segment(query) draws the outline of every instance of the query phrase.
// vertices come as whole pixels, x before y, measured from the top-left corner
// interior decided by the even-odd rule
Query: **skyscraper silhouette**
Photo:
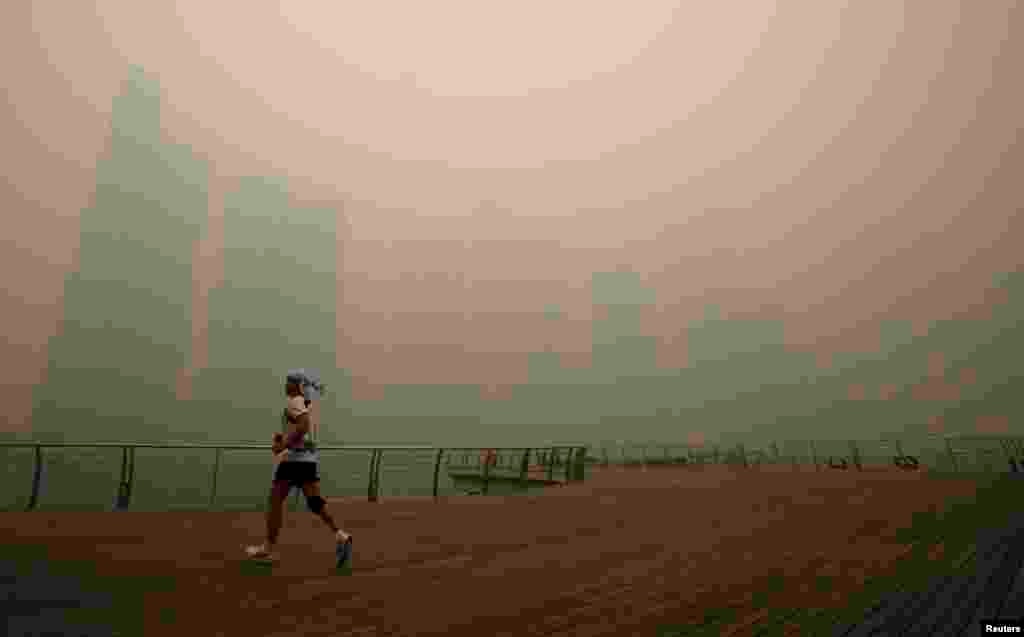
[[[34,390],[34,437],[82,440],[165,439],[184,415],[175,397],[176,373],[189,365],[192,243],[201,236],[207,216],[207,165],[193,157],[189,147],[165,143],[161,138],[159,85],[134,66],[121,94],[114,99],[109,155],[98,162],[94,204],[81,212],[80,268],[67,277],[64,290],[64,318],[62,332],[50,340],[47,379]]]

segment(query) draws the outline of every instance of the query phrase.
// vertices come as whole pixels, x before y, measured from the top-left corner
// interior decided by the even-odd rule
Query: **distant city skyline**
[[[5,209],[22,211],[2,252],[7,296],[4,393],[16,407],[7,417],[7,429],[27,428],[31,411],[27,390],[45,381],[50,339],[61,332],[66,274],[79,268],[86,248],[78,237],[93,195],[98,161],[109,154],[110,99],[121,91],[128,62],[141,63],[162,89],[161,134],[208,166],[205,232],[192,247],[189,371],[209,364],[211,302],[225,282],[225,201],[241,189],[239,178],[281,180],[295,211],[332,211],[335,246],[335,367],[351,371],[353,404],[372,403],[387,386],[429,384],[477,385],[486,402],[504,403],[546,356],[571,370],[585,369],[601,356],[590,347],[606,309],[593,301],[594,274],[631,272],[655,298],[631,319],[653,349],[657,373],[688,367],[698,344],[689,326],[714,305],[724,320],[781,320],[785,350],[805,352],[824,370],[845,352],[878,353],[885,321],[906,320],[924,338],[935,320],[970,319],[983,334],[990,316],[1014,304],[1006,288],[991,285],[993,275],[1020,270],[1021,88],[1012,81],[1016,42],[1003,38],[1020,19],[1008,2],[938,6],[823,4],[809,14],[754,5],[749,36],[761,44],[723,94],[661,93],[665,127],[649,137],[635,133],[645,113],[638,103],[658,93],[675,54],[708,39],[681,44],[683,34],[724,21],[718,14],[690,15],[665,3],[636,18],[631,63],[552,92],[502,97],[493,77],[487,96],[430,95],[419,72],[413,88],[320,56],[291,29],[311,16],[276,16],[255,4],[248,30],[232,42],[209,39],[226,28],[227,8],[213,8],[192,32],[199,5],[181,1],[172,7],[59,6],[42,2],[11,10],[25,27],[7,40],[25,51],[8,70],[13,124],[4,171],[14,188],[5,192]],[[563,154],[572,139],[549,134],[584,110],[574,134],[606,128],[633,140],[602,154],[576,146],[576,159]],[[579,111],[580,101],[611,89],[624,97]],[[310,111],[288,111],[297,96],[320,96]],[[708,76],[690,87],[722,85],[714,65],[704,65]],[[334,129],[315,117],[344,102]],[[450,118],[471,108],[477,114],[463,126]],[[535,109],[564,97],[545,120]],[[684,110],[703,99],[707,105],[683,119]],[[251,49],[260,36],[280,46]],[[925,370],[929,352],[919,352],[916,365]],[[550,305],[559,306],[559,321],[546,316]],[[1001,382],[978,371],[978,383]],[[495,65],[513,63],[491,51]],[[476,135],[487,122],[493,137]],[[286,77],[304,58],[310,65]],[[251,84],[259,68],[266,84]],[[451,144],[428,141],[445,133]]]

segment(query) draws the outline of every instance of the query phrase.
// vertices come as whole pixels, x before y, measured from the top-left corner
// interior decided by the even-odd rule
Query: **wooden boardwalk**
[[[912,637],[925,636],[946,637],[982,635],[981,619],[1001,619],[1019,621],[1024,614],[1024,511],[1014,513],[1008,525],[1000,529],[984,529],[978,532],[973,558],[974,562],[973,573],[935,578],[925,590],[896,592],[888,596],[869,611],[861,623],[851,626],[837,626],[833,633],[837,637],[901,636]]]

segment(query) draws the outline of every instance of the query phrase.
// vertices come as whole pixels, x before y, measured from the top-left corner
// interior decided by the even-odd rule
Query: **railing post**
[[[220,447],[215,450],[214,464],[211,479],[211,490],[208,505],[208,509],[212,510],[214,508],[217,494],[218,481],[218,477],[221,460],[222,450]]]
[[[862,471],[862,465],[859,450],[856,441],[850,441],[850,445],[852,456],[852,460],[854,464],[858,471]]]
[[[41,488],[43,466],[42,445],[34,445],[34,468],[32,484],[32,489],[30,495],[29,501],[26,506],[26,511],[32,511],[37,507]]]
[[[818,457],[816,451],[816,447],[815,443],[812,439],[809,444],[812,456],[812,461],[815,467],[815,470],[818,471],[820,470],[820,466],[818,461]]]
[[[521,487],[525,487],[527,485],[529,476],[529,461],[532,449],[528,448],[524,450],[520,468],[520,477]]]
[[[439,447],[436,457],[433,478],[433,498],[436,500],[439,496],[439,477],[441,461],[444,454],[444,449]]]
[[[950,462],[950,468],[952,472],[957,472],[958,470],[956,458],[950,439],[946,437],[945,442],[946,449]]]
[[[553,446],[548,452],[548,459],[547,474],[546,478],[549,483],[553,481],[556,452]]]
[[[367,469],[367,501],[374,502],[374,471],[377,467],[377,449],[370,451],[370,465]]]
[[[382,463],[383,449],[378,449],[377,459],[377,463],[375,471],[374,486],[375,491],[374,494],[374,501],[378,501],[380,494],[381,470]]]
[[[569,447],[567,450],[567,455],[565,465],[565,483],[567,484],[571,482],[573,473],[574,466],[575,448]]]
[[[983,449],[982,454],[985,459],[984,464],[986,471],[991,472],[993,469],[993,463],[988,459],[995,455],[995,451],[991,449]]]
[[[125,445],[122,449],[122,461],[120,479],[114,510],[121,511],[128,509],[130,501],[131,490],[133,475],[133,465],[132,460],[134,456],[133,448]]]
[[[488,449],[481,454],[482,464],[482,472],[481,470],[482,480],[481,495],[488,496],[491,467],[491,457]]]
[[[129,461],[128,484],[129,501],[134,488],[134,474],[136,463],[137,448],[133,445],[129,451]]]
[[[573,480],[579,482],[585,481],[587,468],[588,447],[583,446],[577,448],[575,461],[574,465]]]
[[[1019,469],[1018,462],[1018,456],[1019,454],[1017,441],[1012,438],[1006,438],[1004,439],[1000,439],[1000,444],[1004,451],[1009,468],[1011,473],[1017,473]]]
[[[1009,467],[1011,473],[1016,473],[1019,471],[1018,458],[1017,460],[1018,453],[1016,448],[1017,446],[1012,438],[1007,438],[1004,445]]]
[[[373,449],[371,455],[369,472],[368,491],[368,501],[377,503],[379,494],[379,474],[382,452],[380,449]]]

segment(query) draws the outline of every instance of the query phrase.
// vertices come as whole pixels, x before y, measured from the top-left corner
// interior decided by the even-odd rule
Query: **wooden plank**
[[[1004,562],[993,576],[981,601],[973,613],[970,621],[975,623],[979,620],[984,619],[996,618],[1006,614],[1004,608],[1008,611],[1011,607],[1005,604],[1015,578],[1024,566],[1024,522],[1018,520],[1015,524],[1014,532],[1006,541],[1011,545],[1011,549]]]
[[[831,633],[834,637],[842,637],[848,634],[856,628],[856,624],[840,623],[833,626]]]
[[[842,637],[869,637],[881,634],[888,621],[903,607],[914,602],[917,593],[901,591],[888,594],[873,608],[868,611],[863,621],[854,625],[846,632],[842,633]]]
[[[1002,615],[1010,617],[1024,615],[1024,611],[1019,610],[1024,608],[1024,568],[1020,568],[1017,572],[1009,591],[1004,601]]]
[[[933,599],[931,608],[914,622],[913,627],[907,633],[908,637],[919,637],[935,635],[960,635],[970,620],[974,610],[979,604],[991,580],[1008,558],[1012,544],[1007,541],[1007,532],[979,533],[979,542],[984,542],[988,548],[979,554],[973,573],[952,577],[954,584],[948,587]]]
[[[1024,572],[1024,516],[1015,516],[1010,526],[1000,529],[983,529],[978,532],[978,550],[974,574],[932,578],[927,589],[922,591],[900,591],[889,595],[868,612],[863,622],[849,627],[837,628],[834,634],[846,637],[861,637],[896,634],[911,636],[935,635],[951,637],[964,634],[977,618],[997,616],[1004,609],[1024,607]]]
[[[899,634],[914,635],[931,634],[933,627],[940,623],[951,611],[950,606],[963,597],[971,588],[976,587],[975,576],[968,574],[960,574],[942,577],[942,585],[933,587],[929,592],[924,603],[902,614],[900,625],[902,629]]]
[[[867,637],[877,635],[898,634],[909,627],[928,610],[927,604],[946,587],[953,584],[953,579],[949,577],[931,577],[924,589],[913,591],[902,590],[891,593],[866,613],[864,620],[845,633],[843,637]],[[986,547],[982,545],[980,550],[995,549],[991,546]]]

